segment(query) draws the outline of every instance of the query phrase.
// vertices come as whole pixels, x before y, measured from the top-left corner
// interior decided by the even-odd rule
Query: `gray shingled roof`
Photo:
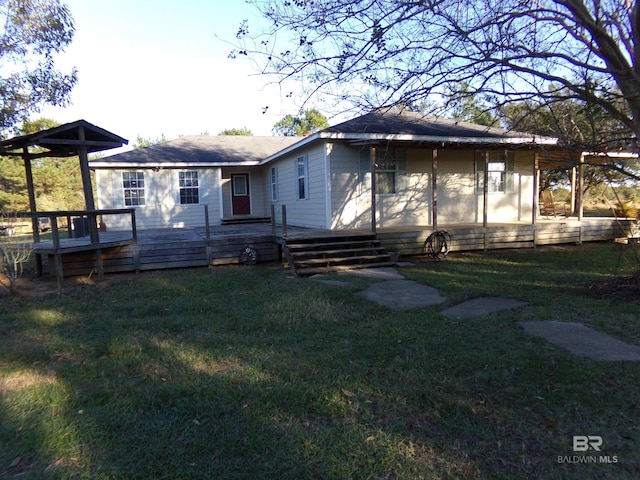
[[[254,165],[299,141],[301,137],[266,137],[244,136],[204,136],[187,136],[147,147],[136,149],[91,161],[89,165],[93,168],[144,167],[151,168],[156,166],[171,167],[203,167],[233,165]]]
[[[351,133],[392,135],[405,135],[450,138],[521,138],[532,137],[532,135],[520,132],[511,131],[437,117],[406,111],[388,109],[386,110],[377,110],[356,118],[322,130],[323,132],[344,134]]]

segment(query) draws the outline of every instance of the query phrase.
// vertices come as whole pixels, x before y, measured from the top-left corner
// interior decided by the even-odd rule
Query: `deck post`
[[[31,163],[31,161],[28,155],[28,149],[25,145],[23,148],[23,158],[25,170],[30,210],[34,214],[37,210]],[[39,242],[39,233],[38,217],[35,215],[31,217],[33,237],[34,243]],[[42,275],[43,269],[42,257],[40,254],[36,254],[36,266],[38,275]]]
[[[286,205],[283,204],[281,208],[282,208],[282,238],[286,238],[287,236],[287,220],[286,209]]]
[[[274,236],[275,238],[276,232],[276,226],[275,209],[275,205],[271,203],[270,210],[271,220],[271,224],[272,236]]]
[[[273,245],[272,249],[273,253],[274,261],[277,262],[281,261],[282,257],[282,253],[280,243],[276,241],[277,231],[275,205],[272,203],[270,207],[271,221],[271,230]]]
[[[140,269],[140,251],[137,240],[137,230],[136,221],[135,208],[130,208],[132,235],[133,265],[135,273],[139,273]]]
[[[436,231],[438,230],[438,219],[437,208],[438,204],[437,189],[437,180],[438,158],[438,150],[434,148],[432,155],[432,222],[433,230]]]
[[[488,225],[488,192],[489,174],[488,172],[489,156],[488,152],[483,152],[484,161],[483,184],[483,222],[484,244],[484,250],[487,251],[489,246],[487,229]]]
[[[533,171],[533,181],[532,204],[532,223],[534,232],[533,233],[534,237],[533,239],[534,247],[538,246],[538,236],[537,217],[539,209],[539,193],[538,195],[540,178],[539,171],[539,157],[537,153],[534,154]]]
[[[205,229],[206,251],[207,265],[210,265],[212,260],[212,251],[210,239],[211,239],[210,232],[209,211],[208,204],[204,204],[205,224]]]
[[[376,212],[377,208],[376,203],[376,160],[376,148],[373,146],[370,147],[371,165],[371,231],[375,236],[377,232],[377,225]]]

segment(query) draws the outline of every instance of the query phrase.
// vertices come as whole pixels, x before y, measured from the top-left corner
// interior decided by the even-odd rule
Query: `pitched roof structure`
[[[520,132],[506,130],[416,113],[407,110],[389,109],[379,109],[359,117],[322,130],[319,134],[324,137],[341,137],[349,139],[410,140],[438,144],[476,144],[489,145],[522,144],[557,145],[557,139]]]
[[[138,149],[91,161],[90,168],[129,168],[133,167],[146,168],[162,167],[169,168],[256,165],[266,158],[298,142],[301,137],[267,137],[245,136],[203,136],[188,136]]]
[[[9,155],[24,156],[26,148],[29,158],[50,157],[67,157],[79,155],[79,148],[86,148],[86,153],[91,153],[116,148],[128,143],[128,140],[90,123],[85,120],[79,120],[74,122],[31,134],[12,138],[0,142],[0,155]],[[30,151],[29,147],[37,147],[38,151]]]

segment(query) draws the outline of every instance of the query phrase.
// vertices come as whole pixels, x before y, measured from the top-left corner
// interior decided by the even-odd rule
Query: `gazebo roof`
[[[86,148],[87,153],[91,153],[120,147],[129,141],[106,130],[96,126],[84,120],[79,120],[74,122],[31,134],[12,138],[0,142],[0,155],[19,155],[24,156],[25,149],[32,147],[38,147],[43,150],[36,152],[28,152],[29,158],[50,157],[68,157],[78,155],[79,148]]]

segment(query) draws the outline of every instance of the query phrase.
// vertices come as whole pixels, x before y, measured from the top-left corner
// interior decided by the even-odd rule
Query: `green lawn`
[[[69,287],[59,297],[0,299],[0,478],[39,479],[79,478],[102,479],[469,479],[639,478],[640,474],[640,364],[580,359],[523,332],[516,322],[531,320],[578,321],[632,343],[640,344],[640,302],[623,302],[599,294],[599,286],[631,271],[632,250],[607,243],[522,251],[453,254],[444,262],[426,262],[401,271],[409,278],[438,288],[451,304],[482,295],[497,295],[529,302],[522,309],[464,320],[451,320],[439,314],[443,306],[394,312],[353,294],[373,281],[353,277],[351,287],[336,287],[311,280],[290,278],[279,268],[270,266],[184,270],[109,276],[104,283]],[[573,435],[597,435],[603,438],[602,452],[572,452]],[[558,456],[592,457],[596,453],[618,462],[610,464],[558,463]]]

